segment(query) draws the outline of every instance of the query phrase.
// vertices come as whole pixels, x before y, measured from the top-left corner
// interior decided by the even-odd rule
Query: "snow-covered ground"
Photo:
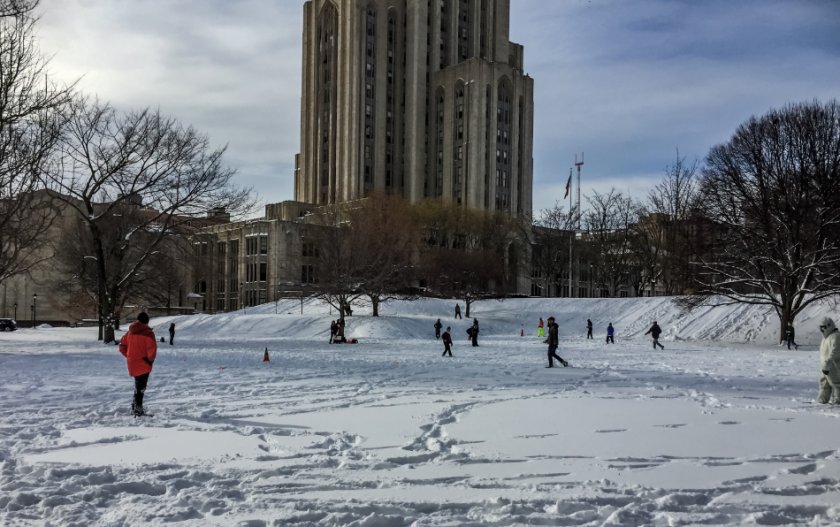
[[[347,336],[361,341],[356,345],[327,345],[329,322],[336,314],[317,302],[269,304],[240,313],[154,319],[152,323],[160,336],[174,319],[178,329],[175,346],[162,344],[146,396],[151,419],[128,416],[133,383],[116,348],[96,343],[94,329],[26,328],[0,337],[0,526],[133,526],[144,525],[325,526],[696,525],[840,525],[840,408],[814,404],[818,371],[818,319],[833,312],[831,305],[816,306],[798,318],[798,352],[777,345],[778,324],[770,311],[752,306],[704,309],[683,316],[668,298],[646,299],[532,299],[478,302],[472,312],[481,322],[480,347],[472,348],[466,340],[467,321],[452,319],[455,301],[388,302],[376,319],[360,308],[348,321]],[[573,367],[546,369],[545,344],[536,335],[536,318],[557,317],[561,336],[560,353]],[[432,325],[438,317],[453,328],[455,358],[441,358],[442,344],[434,339]],[[663,326],[665,351],[654,351],[644,332],[654,318]],[[608,321],[616,327],[616,345],[603,342]],[[586,317],[596,324],[595,340],[584,339]],[[261,362],[267,347],[272,361]]]

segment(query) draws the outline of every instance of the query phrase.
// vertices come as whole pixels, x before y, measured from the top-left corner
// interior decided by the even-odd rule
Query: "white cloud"
[[[626,184],[631,191],[656,184],[678,148],[684,156],[702,158],[711,146],[727,140],[741,121],[789,102],[836,97],[840,79],[840,3],[829,0],[752,0],[746,1],[620,0],[511,0],[511,39],[525,46],[526,72],[535,79],[535,212],[562,198],[566,175],[576,152],[585,152],[584,192]],[[39,31],[44,52],[53,56],[53,72],[68,81],[82,76],[81,89],[126,108],[157,107],[208,134],[215,144],[229,144],[228,162],[239,169],[241,184],[254,187],[267,202],[293,198],[293,158],[299,148],[302,0],[148,0],[43,0]]]

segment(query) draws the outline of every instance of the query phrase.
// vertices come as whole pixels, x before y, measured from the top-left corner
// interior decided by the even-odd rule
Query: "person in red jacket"
[[[135,322],[131,324],[128,331],[122,338],[119,345],[119,351],[127,360],[128,374],[134,378],[135,387],[132,410],[135,417],[146,415],[143,406],[143,399],[149,376],[152,370],[153,364],[156,357],[157,347],[156,339],[153,331],[148,325],[150,316],[142,311]]]

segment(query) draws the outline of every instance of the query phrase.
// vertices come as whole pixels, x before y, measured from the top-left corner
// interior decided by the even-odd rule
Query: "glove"
[[[152,366],[154,361],[149,359],[145,357],[142,359],[149,364],[151,366]]]
[[[825,375],[829,375],[829,371],[827,370],[822,370],[822,373]]]

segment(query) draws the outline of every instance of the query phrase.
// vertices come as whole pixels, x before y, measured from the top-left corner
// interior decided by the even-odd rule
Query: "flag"
[[[572,171],[570,168],[570,174],[566,184],[564,198],[568,197],[570,192],[572,179]]]

